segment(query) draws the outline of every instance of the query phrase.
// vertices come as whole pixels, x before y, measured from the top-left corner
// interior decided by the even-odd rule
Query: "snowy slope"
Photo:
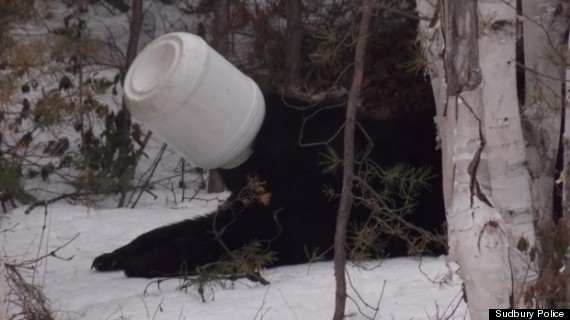
[[[183,292],[176,290],[180,280],[174,279],[161,284],[160,289],[151,284],[147,295],[142,294],[150,281],[146,279],[128,279],[121,272],[97,273],[90,270],[91,261],[95,256],[126,243],[139,234],[152,228],[211,211],[218,205],[217,201],[194,201],[174,208],[154,205],[141,209],[123,209],[101,210],[79,206],[56,204],[48,207],[43,234],[44,208],[36,208],[30,215],[25,215],[23,207],[6,215],[0,236],[2,249],[12,262],[18,262],[44,255],[77,237],[55,254],[59,257],[72,259],[68,261],[51,257],[37,265],[36,273],[29,272],[26,276],[36,284],[42,285],[59,319],[277,319],[329,319],[332,315],[334,299],[334,284],[332,262],[325,262],[264,270],[263,276],[272,283],[266,286],[244,280],[206,290],[207,303],[202,303],[199,294],[194,290]],[[358,307],[350,300],[347,309],[351,319],[373,319],[376,313],[364,303],[374,307],[380,302],[380,309],[374,319],[446,319],[459,302],[459,308],[450,319],[463,319],[465,314],[465,305],[460,299],[460,286],[456,283],[442,285],[431,282],[427,277],[438,279],[447,272],[443,258],[424,258],[420,268],[418,259],[401,258],[367,262],[369,272],[352,266],[348,268],[354,287],[358,291],[358,295],[352,290],[351,296],[356,300],[363,298]]]

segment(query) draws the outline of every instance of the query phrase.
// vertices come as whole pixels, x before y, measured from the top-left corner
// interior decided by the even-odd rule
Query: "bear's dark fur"
[[[223,180],[232,195],[217,211],[206,216],[155,229],[138,237],[130,243],[110,253],[101,255],[94,260],[93,267],[99,271],[124,270],[128,277],[150,277],[176,275],[188,271],[192,272],[199,266],[216,261],[227,255],[227,250],[236,250],[253,240],[258,240],[276,253],[277,260],[271,266],[305,263],[309,260],[307,253],[315,249],[328,253],[324,256],[331,259],[336,218],[339,199],[326,194],[325,189],[332,186],[339,193],[341,188],[341,170],[335,174],[324,173],[323,161],[331,149],[342,155],[342,129],[346,109],[341,104],[304,108],[307,103],[273,94],[265,94],[266,114],[262,127],[253,144],[253,154],[245,163],[233,169],[222,171]],[[431,166],[437,175],[430,182],[431,188],[420,196],[415,210],[405,219],[428,230],[439,230],[444,220],[444,212],[441,182],[441,155],[436,151],[434,110],[426,109],[394,119],[379,121],[359,113],[355,149],[362,154],[370,144],[367,136],[373,140],[374,146],[368,156],[381,166],[392,166],[398,163],[405,163],[417,167]],[[265,183],[264,187],[271,195],[269,205],[264,205],[257,201],[238,201],[252,176]],[[408,247],[403,240],[393,237],[387,243],[383,253],[390,256],[406,256]],[[350,222],[365,222],[370,214],[370,210],[361,205],[354,204]],[[434,253],[442,253],[444,248],[436,246]],[[215,239],[215,234],[222,235],[220,239]],[[220,241],[228,248],[223,248]]]

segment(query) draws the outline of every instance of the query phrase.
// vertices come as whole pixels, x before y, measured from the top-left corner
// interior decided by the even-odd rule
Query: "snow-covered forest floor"
[[[0,247],[7,263],[25,266],[18,269],[29,283],[39,286],[45,294],[57,320],[77,319],[88,320],[199,319],[203,320],[226,319],[247,320],[252,319],[331,319],[334,305],[334,284],[333,265],[330,261],[262,270],[262,276],[270,282],[268,286],[244,280],[206,286],[204,303],[196,288],[191,287],[184,291],[178,290],[183,280],[173,279],[161,283],[160,287],[151,279],[128,278],[121,272],[99,273],[90,269],[93,258],[127,243],[142,233],[157,227],[211,212],[227,197],[228,193],[214,194],[196,193],[190,189],[185,194],[193,200],[181,201],[181,190],[173,187],[179,176],[172,176],[181,159],[174,151],[167,149],[152,181],[158,181],[150,194],[144,192],[134,209],[123,208],[115,209],[117,199],[109,197],[89,206],[60,201],[45,208],[41,205],[26,215],[27,207],[22,206],[5,214],[1,213]],[[468,319],[458,275],[451,275],[443,257],[387,259],[367,262],[360,266],[349,265],[348,269],[351,286],[347,310],[351,319]],[[153,139],[147,149],[148,156],[140,163],[140,169],[149,168],[160,148],[160,142]],[[186,176],[187,181],[198,180],[196,176]],[[17,306],[11,305],[11,311],[18,310]]]
[[[161,283],[160,288],[150,280],[126,278],[122,272],[100,273],[89,270],[92,259],[98,255],[116,248],[149,229],[214,210],[219,201],[196,200],[173,206],[165,200],[169,196],[165,195],[156,201],[145,201],[137,209],[96,209],[78,205],[57,204],[49,206],[46,212],[41,206],[26,216],[22,207],[3,216],[1,236],[2,248],[10,263],[19,263],[46,255],[59,247],[55,255],[32,265],[35,270],[26,270],[25,274],[30,282],[42,286],[53,310],[57,311],[58,319],[321,319],[329,319],[332,314],[334,299],[334,283],[332,262],[328,262],[284,267],[265,270],[261,274],[272,283],[267,286],[243,280],[234,283],[226,282],[223,286],[207,287],[204,304],[195,288],[189,288],[186,292],[176,290],[181,281],[174,279]],[[351,319],[446,319],[452,314],[451,319],[462,319],[465,315],[465,304],[461,299],[461,289],[456,276],[445,284],[438,283],[447,273],[444,257],[419,259],[407,258],[388,259],[365,263],[367,270],[352,266],[348,268],[353,287],[350,291],[351,298],[347,310]],[[204,195],[200,198],[216,198],[211,195]],[[373,310],[378,304],[378,314]]]

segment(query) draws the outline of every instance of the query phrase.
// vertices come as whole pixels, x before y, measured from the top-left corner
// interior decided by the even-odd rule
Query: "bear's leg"
[[[270,207],[255,204],[246,207],[235,201],[233,205],[222,206],[216,211],[208,215],[191,220],[187,220],[150,231],[138,237],[130,243],[112,252],[101,255],[94,259],[92,267],[99,271],[125,270],[126,275],[134,277],[149,277],[183,275],[195,272],[197,267],[220,260],[235,250],[239,249],[246,245],[252,240],[268,240],[280,235],[273,214],[274,210]]]
[[[185,220],[180,222],[155,229],[141,235],[136,238],[128,244],[109,253],[103,254],[95,258],[92,264],[92,268],[94,268],[98,271],[108,271],[123,270],[128,261],[138,261],[149,252],[157,249],[164,248],[165,245],[178,238],[184,237],[191,234],[201,233],[212,229],[211,221],[205,217],[201,217],[193,220]]]
[[[141,253],[134,258],[124,262],[124,270],[127,277],[142,277],[147,278],[191,275],[198,272],[197,268],[204,265],[217,260],[223,255],[223,249],[218,242],[212,240],[211,237],[205,237],[203,233],[202,235],[191,235],[170,240],[161,243],[150,250]]]

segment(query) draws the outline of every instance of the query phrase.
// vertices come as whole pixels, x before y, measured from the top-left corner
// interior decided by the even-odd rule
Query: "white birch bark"
[[[516,22],[515,1],[479,1],[479,62],[483,81],[481,85],[473,90],[461,93],[457,96],[447,96],[446,72],[440,58],[445,46],[442,40],[440,23],[430,28],[429,21],[420,23],[420,37],[430,64],[430,72],[438,109],[438,123],[443,155],[444,170],[443,175],[449,234],[449,259],[458,262],[467,293],[471,319],[488,319],[488,308],[505,308],[511,306],[521,294],[523,285],[531,283],[537,276],[529,273],[528,260],[515,249],[518,241],[522,236],[532,245],[535,241],[531,206],[530,179],[525,166],[525,144],[523,138],[517,98],[515,70],[515,30]],[[433,16],[435,1],[417,0],[419,12],[429,17]],[[473,184],[469,169],[478,160],[476,179],[484,196],[480,198],[473,195]],[[476,156],[483,143],[481,155]],[[515,295],[515,301],[511,301],[511,294]],[[485,196],[489,203],[483,201]]]
[[[451,200],[451,206],[447,208],[448,233],[449,241],[449,260],[456,261],[460,267],[460,276],[463,280],[469,304],[470,319],[488,319],[488,308],[506,308],[510,306],[511,283],[508,256],[508,243],[501,217],[495,209],[471,194],[471,176],[469,172],[469,168],[482,142],[479,137],[479,127],[483,109],[481,88],[470,92],[463,93],[461,98],[449,97],[458,102],[449,104],[448,109],[456,108],[456,115],[449,111],[448,116],[456,116],[456,121],[453,155],[453,160],[455,171],[453,182],[453,196]],[[477,180],[483,185],[488,184],[489,171],[482,157],[477,173]]]
[[[517,308],[525,306],[519,299],[524,291],[523,285],[527,286],[533,284],[537,278],[536,269],[532,267],[528,252],[518,252],[517,243],[524,238],[531,248],[535,243],[534,225],[531,196],[531,181],[526,166],[525,145],[517,95],[516,68],[515,52],[516,48],[516,30],[517,16],[514,8],[516,4],[514,0],[509,2],[497,1],[481,1],[479,6],[482,17],[489,26],[480,31],[484,34],[479,40],[480,60],[483,76],[484,133],[487,143],[485,151],[489,173],[489,192],[494,206],[503,220],[502,228],[508,238],[509,248],[509,267],[514,278],[513,289],[513,302]]]
[[[539,266],[543,269],[547,263],[546,259],[551,255],[550,249],[544,238],[552,230],[553,224],[552,214],[553,210],[552,201],[554,173],[559,145],[561,118],[563,99],[561,94],[563,74],[563,55],[560,47],[562,37],[567,27],[567,21],[559,11],[562,7],[561,2],[557,0],[535,0],[533,1],[522,1],[524,38],[524,49],[526,76],[525,104],[522,110],[522,120],[525,127],[524,133],[527,144],[526,153],[527,164],[531,179],[532,209],[534,213],[539,250],[541,254]]]

